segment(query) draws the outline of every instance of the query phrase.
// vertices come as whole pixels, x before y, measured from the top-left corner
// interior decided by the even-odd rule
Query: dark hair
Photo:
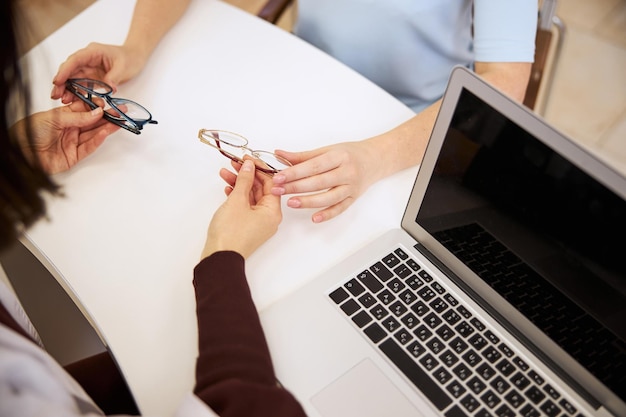
[[[0,84],[0,248],[4,248],[18,237],[21,231],[45,214],[45,204],[41,191],[56,192],[58,188],[42,169],[37,161],[29,162],[23,153],[17,138],[10,134],[10,124],[14,122],[16,117],[28,115],[30,106],[29,91],[24,72],[19,63],[19,37],[17,31],[23,21],[18,14],[15,0],[0,1],[0,68],[2,80]],[[28,141],[32,141],[31,129],[26,122],[26,134]]]

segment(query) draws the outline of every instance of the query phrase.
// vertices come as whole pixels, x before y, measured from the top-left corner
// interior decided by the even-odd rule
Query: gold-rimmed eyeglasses
[[[248,140],[244,137],[236,133],[222,130],[206,129],[200,129],[198,135],[200,141],[218,150],[221,154],[234,161],[239,163],[243,163],[245,156],[252,157],[255,161],[256,169],[264,173],[272,175],[293,165],[288,160],[268,151],[258,150],[254,150],[248,147]]]

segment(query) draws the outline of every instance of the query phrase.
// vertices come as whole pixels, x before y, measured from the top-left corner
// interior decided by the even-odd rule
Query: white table
[[[224,157],[197,139],[198,128],[228,129],[249,137],[252,148],[305,150],[340,141],[357,140],[383,132],[412,116],[412,112],[378,87],[292,35],[217,0],[196,0],[181,20],[158,47],[142,75],[122,86],[116,96],[130,98],[145,105],[160,124],[147,126],[139,137],[123,130],[112,135],[99,150],[72,170],[56,177],[68,197],[49,200],[49,221],[40,221],[25,235],[24,242],[89,316],[117,360],[144,414],[170,415],[183,394],[193,388],[197,335],[192,279],[212,213],[224,200],[223,183],[218,176],[218,168],[230,166]],[[312,224],[312,211],[285,208],[284,221],[277,235],[249,259],[247,267],[252,294],[260,310],[389,228],[398,226],[417,169],[409,169],[372,186],[346,213],[325,224]],[[100,0],[27,54],[33,75],[34,111],[59,105],[49,99],[52,78],[59,64],[90,41],[121,43],[125,37],[135,3],[128,0]]]

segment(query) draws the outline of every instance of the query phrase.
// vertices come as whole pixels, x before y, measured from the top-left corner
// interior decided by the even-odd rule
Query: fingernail
[[[276,184],[280,184],[285,182],[286,178],[284,174],[278,173],[273,176],[273,182]]]
[[[289,207],[293,208],[297,208],[301,207],[301,201],[297,199],[291,199],[287,201],[288,208]]]
[[[313,216],[312,221],[315,223],[321,223],[323,220],[323,216],[319,214],[317,214]]]
[[[271,192],[272,194],[277,196],[284,195],[285,193],[285,189],[282,187],[272,187]]]
[[[248,160],[247,160],[243,162],[241,170],[248,172],[253,171],[254,169],[254,164],[252,161]]]
[[[98,107],[94,109],[90,112],[90,114],[95,116],[96,115],[100,114],[102,112],[102,108]]]

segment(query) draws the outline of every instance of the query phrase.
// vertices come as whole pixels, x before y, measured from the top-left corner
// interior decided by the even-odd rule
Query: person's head
[[[41,217],[45,212],[45,203],[41,193],[45,191],[54,192],[56,187],[50,178],[35,164],[29,163],[22,152],[16,138],[12,136],[9,130],[11,124],[19,117],[29,115],[29,91],[25,77],[25,73],[19,64],[19,38],[17,30],[19,26],[16,1],[12,0],[0,1],[0,41],[2,45],[0,49],[0,69],[2,76],[0,83],[0,250],[14,242],[20,231]],[[31,135],[27,134],[29,141]]]

